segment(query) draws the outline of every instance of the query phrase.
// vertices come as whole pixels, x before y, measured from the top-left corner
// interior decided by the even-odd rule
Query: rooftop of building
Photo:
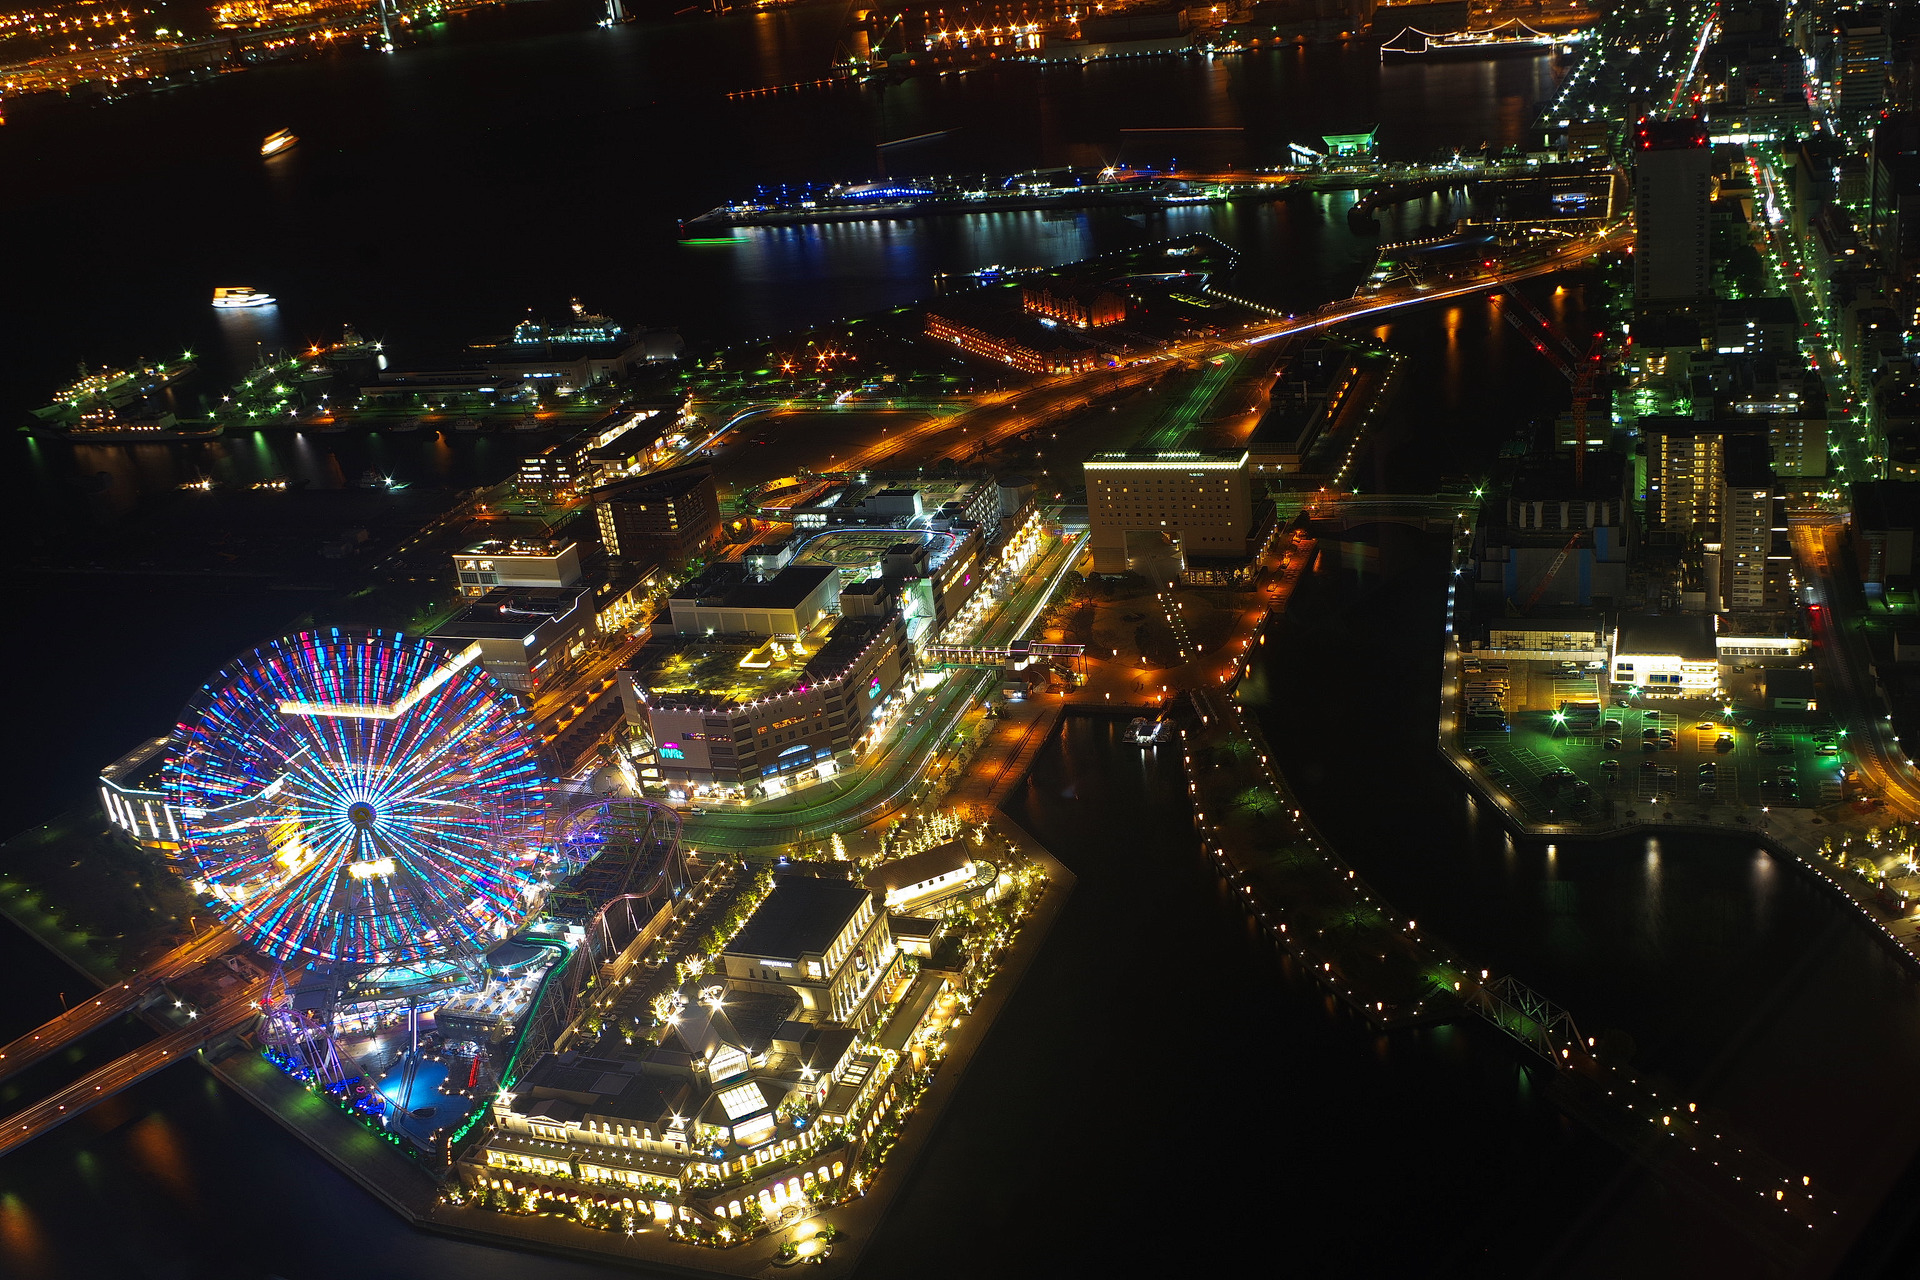
[[[1638,152],[1652,151],[1705,149],[1709,148],[1709,136],[1705,124],[1697,118],[1666,120],[1643,119],[1635,128],[1632,140],[1633,149]]]
[[[169,737],[161,736],[147,740],[101,770],[101,779],[127,790],[158,790],[168,753]]]
[[[769,992],[747,991],[730,984],[724,986],[718,1007],[693,999],[681,1009],[661,1043],[670,1048],[683,1048],[695,1058],[705,1057],[722,1045],[738,1048],[750,1055],[768,1051],[778,1031],[801,1010],[800,998],[791,991]],[[696,979],[689,985],[700,985],[706,980]]]
[[[712,479],[712,468],[704,464],[696,464],[624,479],[591,491],[587,496],[590,501],[642,502],[667,499],[691,492]],[[601,451],[596,450],[592,456],[599,457]]]
[[[1702,614],[1651,615],[1622,615],[1619,622],[1616,654],[1677,655],[1682,661],[1715,661],[1718,657],[1712,618]]]
[[[807,647],[807,640],[788,642],[762,640],[756,637],[666,637],[654,639],[643,647],[634,664],[635,680],[651,699],[679,695],[676,702],[692,696],[717,706],[740,705],[787,693],[802,682],[809,658],[820,649]]]
[[[666,699],[679,706],[691,701],[718,709],[778,697],[795,689],[834,679],[884,630],[899,626],[897,612],[878,617],[839,618],[823,634],[818,629],[796,641],[769,640],[754,636],[662,636],[644,645],[633,666],[635,682],[655,701]]]
[[[464,556],[526,557],[557,558],[578,547],[574,541],[557,539],[545,541],[515,537],[511,539],[488,539],[477,542],[454,554]]]
[[[1611,451],[1589,449],[1578,465],[1572,453],[1544,453],[1528,455],[1518,461],[1508,494],[1509,500],[1523,502],[1548,501],[1602,501],[1624,497],[1626,458]]]
[[[823,954],[873,895],[867,888],[842,880],[790,875],[776,877],[773,889],[725,948],[728,954],[796,960],[803,954]]]
[[[1881,531],[1920,528],[1920,483],[1892,480],[1878,480],[1851,485],[1851,502],[1855,528],[1865,531]]]
[[[1751,416],[1705,419],[1673,415],[1644,415],[1637,420],[1642,436],[1650,439],[1656,437],[1677,439],[1704,436],[1726,436],[1747,433],[1763,433],[1766,427],[1765,421]]]
[[[822,564],[790,564],[769,579],[758,578],[740,561],[728,561],[714,565],[699,577],[684,584],[672,593],[673,602],[697,603],[709,607],[776,610],[797,608],[839,571],[834,566]]]
[[[1246,449],[1159,450],[1147,448],[1096,452],[1084,464],[1087,469],[1164,469],[1179,470],[1202,469],[1233,469],[1244,467],[1249,456]]]
[[[1816,696],[1816,684],[1813,672],[1797,667],[1763,669],[1761,677],[1763,690],[1767,698],[1812,698]]]
[[[1721,299],[1715,305],[1715,315],[1720,320],[1750,320],[1789,324],[1798,329],[1800,322],[1797,307],[1791,298],[1784,296],[1766,296],[1762,295],[1736,299]]]
[[[533,630],[571,613],[580,604],[582,595],[591,596],[592,588],[581,586],[562,588],[495,588],[436,627],[431,634],[436,638],[459,639],[491,639],[523,637]]]
[[[972,862],[972,854],[964,838],[944,842],[922,851],[878,866],[868,873],[863,882],[871,890],[884,894],[961,870]]]
[[[605,444],[592,449],[585,456],[591,461],[617,461],[635,456],[653,447],[672,424],[672,420],[657,414],[643,419]]]
[[[1605,632],[1607,619],[1597,609],[1578,609],[1574,611],[1554,611],[1543,607],[1528,616],[1492,618],[1487,621],[1487,630],[1493,631],[1554,632]]]

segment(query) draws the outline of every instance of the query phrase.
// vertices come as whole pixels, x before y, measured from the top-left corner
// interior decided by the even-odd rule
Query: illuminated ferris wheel
[[[476,654],[390,633],[336,629],[303,633],[265,644],[229,664],[189,703],[175,732],[164,774],[164,790],[181,815],[180,874],[258,949],[282,961],[374,966],[476,955],[524,919],[535,882],[546,801],[533,721],[475,661]]]

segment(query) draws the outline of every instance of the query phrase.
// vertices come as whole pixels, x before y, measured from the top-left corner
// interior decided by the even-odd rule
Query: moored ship
[[[192,353],[186,351],[178,359],[142,365],[130,370],[99,369],[90,371],[83,364],[79,378],[56,391],[51,404],[32,412],[42,421],[59,425],[77,422],[81,414],[103,405],[117,409],[133,403],[190,373],[196,367]]]
[[[75,443],[134,443],[206,440],[222,435],[225,427],[215,421],[181,421],[170,411],[121,413],[103,408],[82,415],[78,421],[71,424],[44,423],[32,429],[34,434],[51,436]]]

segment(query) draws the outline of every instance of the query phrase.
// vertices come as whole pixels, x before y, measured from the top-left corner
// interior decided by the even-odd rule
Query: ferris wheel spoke
[[[426,639],[329,629],[262,645],[218,674],[191,702],[180,720],[164,774],[168,796],[186,818],[176,864],[187,878],[207,886],[217,910],[255,944],[284,961],[301,956],[365,965],[473,951],[521,920],[528,877],[521,856],[540,847],[546,804],[536,738],[528,715],[478,666],[462,670],[396,717],[358,711],[392,705],[446,669],[452,657]]]

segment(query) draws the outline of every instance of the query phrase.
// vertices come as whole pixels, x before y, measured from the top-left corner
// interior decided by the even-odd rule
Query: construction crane
[[[1578,546],[1584,536],[1584,532],[1576,532],[1559,551],[1521,609],[1521,616],[1530,615],[1532,611],[1565,564],[1570,555]]]
[[[1531,332],[1516,311],[1502,308],[1502,316],[1519,332],[1566,378],[1572,387],[1574,484],[1577,488],[1583,483],[1587,436],[1587,411],[1604,358],[1604,333],[1596,333],[1587,351],[1580,354],[1542,312],[1509,282],[1502,285],[1502,296],[1512,300],[1533,322],[1538,332]],[[1552,341],[1551,346],[1540,338],[1540,333]]]

